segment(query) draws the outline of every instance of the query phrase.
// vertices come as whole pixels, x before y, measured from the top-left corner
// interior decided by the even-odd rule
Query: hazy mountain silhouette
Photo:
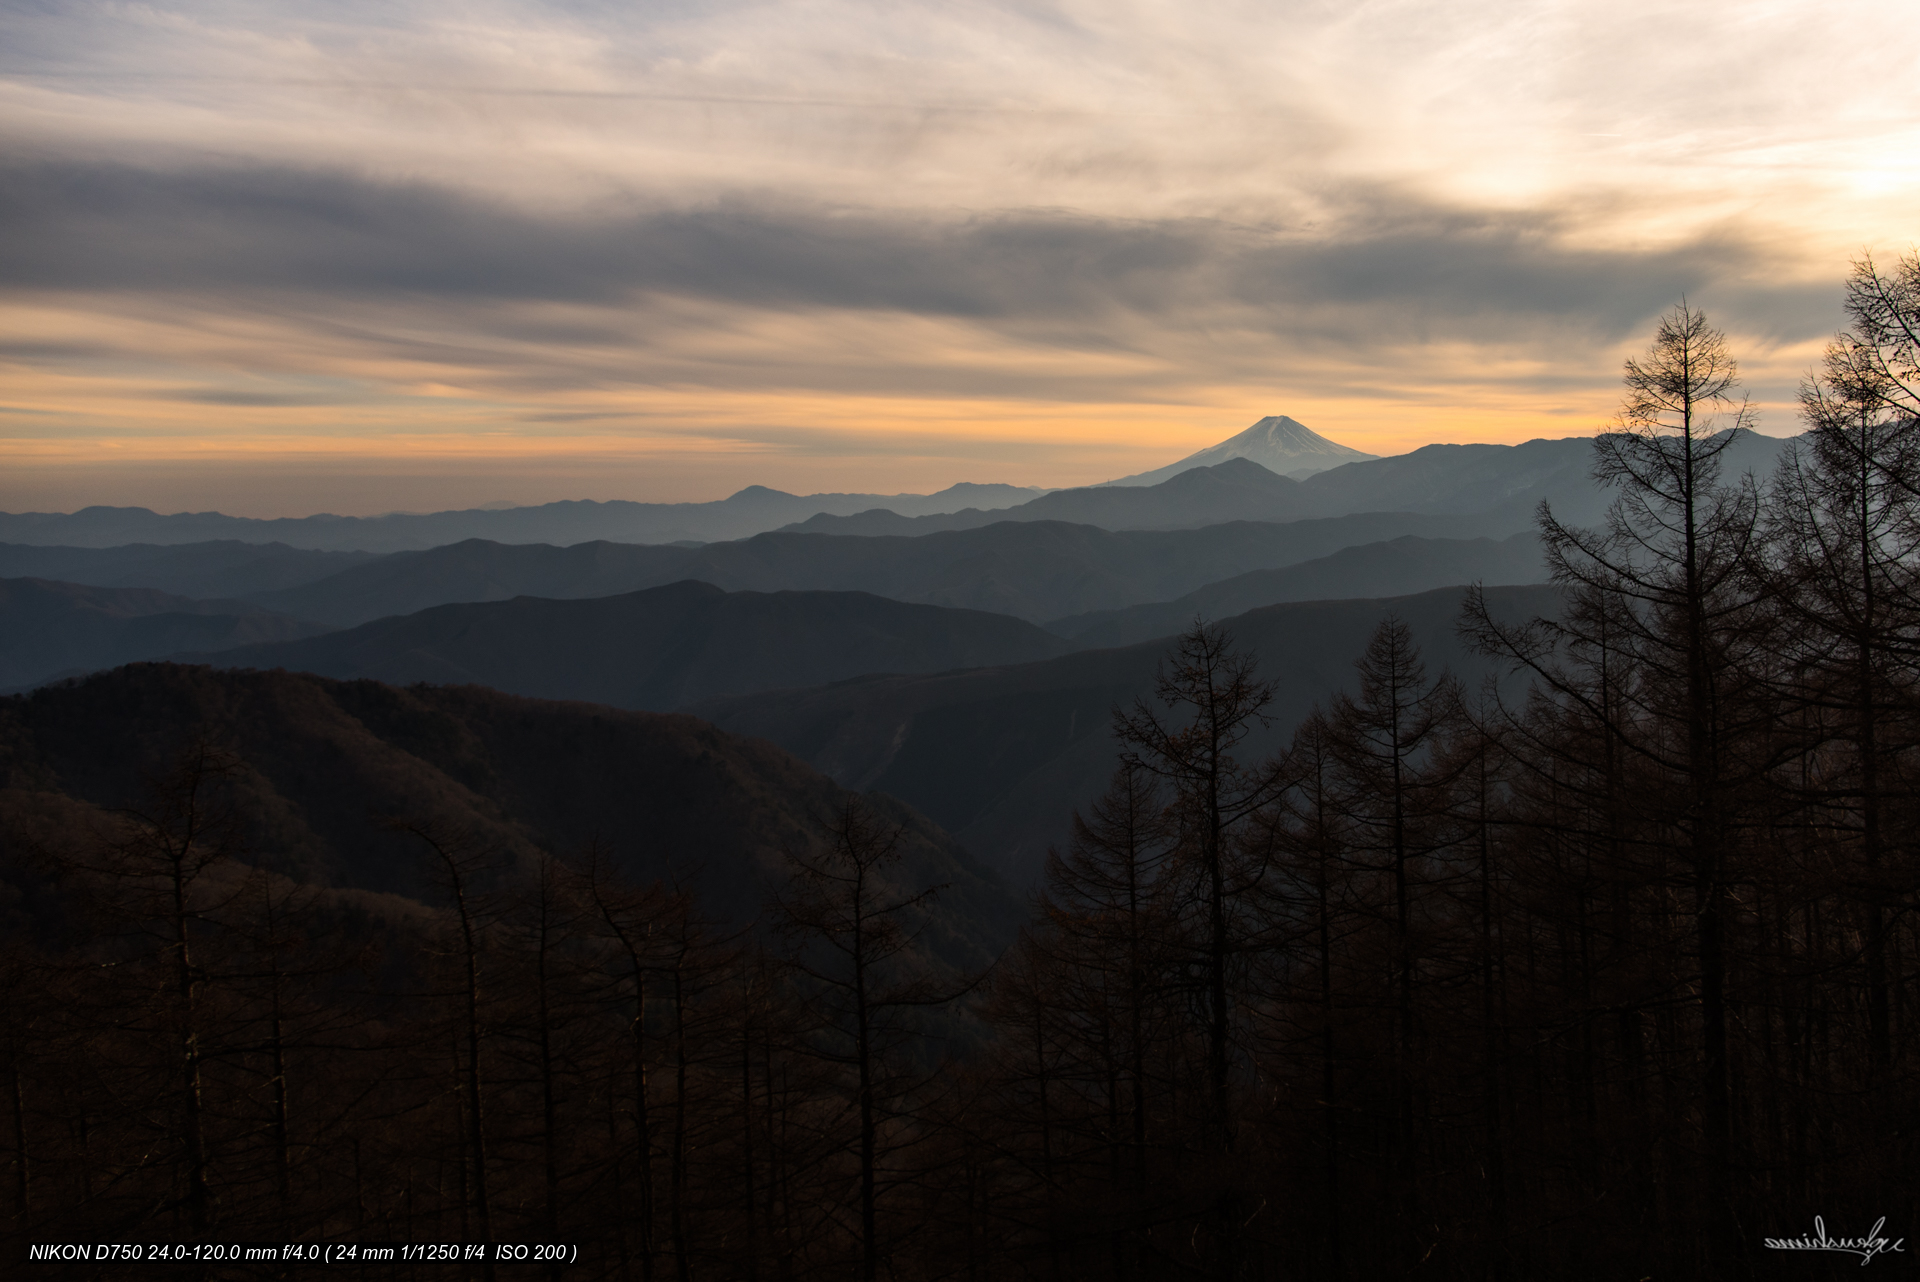
[[[0,691],[23,688],[62,674],[88,671],[189,649],[213,651],[251,643],[309,637],[330,629],[243,602],[194,600],[146,589],[103,588],[31,578],[0,579]]]
[[[1501,540],[1428,539],[1410,535],[1388,541],[1345,548],[1329,556],[1278,569],[1256,571],[1202,587],[1173,601],[1079,615],[1047,623],[1047,629],[1089,647],[1122,646],[1182,631],[1194,618],[1221,619],[1266,605],[1294,601],[1382,598],[1412,594],[1454,584],[1523,585],[1546,581],[1538,536],[1523,532]]]
[[[105,548],[0,544],[0,577],[35,577],[103,587],[141,587],[197,598],[240,598],[251,593],[283,589],[310,582],[377,559],[382,553],[305,550],[278,543],[264,544],[225,540],[178,545],[136,544]]]
[[[281,667],[341,678],[371,678],[388,682],[476,683],[519,695],[591,701],[624,708],[667,710],[714,695],[817,685],[875,672],[919,673],[1034,660],[1069,652],[1074,644],[1008,616],[911,604],[858,592],[725,592],[709,584],[687,581],[623,595],[575,601],[523,597],[500,603],[446,605],[306,640],[250,646],[213,656],[181,656],[231,667]]]
[[[1246,458],[1277,474],[1298,479],[1348,462],[1372,459],[1378,456],[1333,442],[1287,416],[1267,416],[1236,435],[1167,466],[1105,483],[1114,486],[1151,486],[1187,470],[1215,465],[1232,458]]]
[[[993,513],[973,511],[910,518],[881,510],[846,516],[821,515],[787,528],[798,531],[866,535],[909,535],[979,527],[1002,521],[1067,519],[1115,530],[1199,527],[1229,519],[1285,521],[1370,512],[1476,515],[1505,521],[1504,534],[1531,527],[1539,502],[1550,502],[1558,518],[1572,525],[1597,524],[1613,496],[1592,481],[1592,436],[1504,445],[1431,445],[1401,456],[1344,463],[1295,483],[1246,458],[1190,469],[1152,487],[1120,484],[1058,491],[1033,501]],[[1729,479],[1741,469],[1769,476],[1786,442],[1745,431],[1725,457]]]
[[[256,595],[255,601],[285,612],[346,627],[451,602],[501,600],[526,595],[560,598],[599,597],[695,578],[730,591],[860,591],[906,601],[1013,615],[1033,623],[1086,611],[1168,600],[1215,581],[1253,570],[1297,563],[1353,545],[1406,534],[1463,538],[1513,533],[1512,519],[1373,513],[1283,524],[1238,522],[1182,531],[1112,531],[1058,522],[1004,522],[979,529],[917,537],[847,537],[773,532],[737,542],[689,548],[592,543],[563,548],[470,541],[424,552],[396,554],[295,589]]]
[[[808,691],[788,691],[708,701],[688,709],[731,731],[777,742],[851,788],[877,788],[901,797],[948,829],[1020,887],[1038,878],[1047,846],[1065,841],[1070,813],[1099,793],[1112,769],[1111,711],[1150,695],[1168,641],[1161,639],[1116,649],[1087,651],[1037,663],[926,676],[875,676]],[[1246,756],[1279,748],[1310,707],[1353,683],[1355,661],[1380,619],[1394,613],[1410,626],[1433,674],[1447,667],[1473,687],[1495,667],[1469,650],[1457,632],[1462,590],[1449,588],[1398,599],[1292,603],[1265,607],[1224,621],[1240,645],[1260,656],[1260,674],[1279,683],[1270,728],[1246,747]],[[1519,619],[1554,611],[1558,593],[1548,587],[1500,587],[1485,592],[1497,616]]]
[[[254,599],[270,607],[344,627],[453,602],[505,601],[525,594],[564,599],[608,596],[694,577],[720,580],[694,571],[697,548],[594,542],[563,547],[546,544],[504,544],[475,539],[418,552],[396,553],[297,588],[258,594]]]
[[[1220,474],[1180,488],[1133,484],[1153,472],[1120,482],[1055,493],[1005,485],[956,485],[932,495],[821,494],[801,497],[755,485],[714,503],[680,504],[573,501],[526,507],[358,518],[326,515],[266,520],[207,513],[160,515],[143,508],[91,507],[72,514],[0,514],[0,543],[91,548],[233,540],[329,550],[419,550],[477,538],[500,542],[571,544],[594,541],[652,543],[727,541],[800,524],[819,532],[910,533],[977,527],[1002,520],[1070,520],[1115,529],[1182,528],[1233,519],[1280,521],[1372,511],[1528,516],[1543,498],[1576,525],[1594,521],[1608,499],[1591,484],[1591,436],[1518,445],[1433,445],[1397,457],[1344,463],[1289,487],[1286,478],[1246,458],[1224,460],[1260,468],[1184,467],[1170,481],[1199,470]],[[1748,432],[1729,457],[1731,466],[1769,472],[1782,441]],[[1265,433],[1278,441],[1292,432],[1278,419]],[[1112,496],[1115,490],[1135,492],[1132,500]],[[1198,455],[1230,447],[1239,436]]]
[[[473,538],[512,542],[575,543],[598,540],[644,543],[733,540],[788,524],[819,512],[853,513],[880,506],[915,515],[956,510],[1010,506],[1046,492],[1040,488],[962,483],[931,495],[823,494],[800,496],[753,485],[723,500],[705,503],[655,503],[571,501],[524,507],[484,508],[423,514],[400,513],[366,518],[326,515],[265,520],[212,513],[157,514],[146,508],[91,507],[71,514],[0,514],[0,542],[102,548],[138,542],[172,544],[232,539],[257,543],[278,542],[302,549],[384,551],[417,550]]]
[[[0,810],[11,834],[30,838],[37,818],[76,805],[107,809],[141,801],[146,778],[165,770],[179,751],[199,736],[238,754],[247,768],[234,796],[251,856],[304,883],[420,897],[428,884],[418,841],[387,827],[387,817],[429,821],[506,861],[540,849],[575,857],[593,840],[635,878],[671,877],[702,894],[702,907],[743,918],[754,913],[770,880],[781,876],[785,851],[819,838],[819,821],[847,798],[843,789],[771,744],[737,738],[694,718],[522,699],[475,687],[406,689],[277,672],[227,671],[167,664],[139,664],[0,702]],[[933,948],[961,965],[989,961],[1023,915],[1020,903],[946,834],[896,801],[876,802],[907,829],[902,846],[910,875],[946,885]]]
[[[911,518],[882,508],[847,516],[824,514],[784,528],[788,531],[839,534],[913,534],[977,528],[1000,521],[1062,520],[1114,530],[1195,528],[1233,520],[1286,521],[1320,514],[1299,482],[1277,474],[1247,459],[1235,458],[1213,466],[1192,468],[1152,486],[1108,485],[1061,490],[1002,511],[971,510]]]
[[[1515,446],[1432,444],[1403,455],[1344,465],[1308,479],[1304,484],[1327,510],[1346,511],[1360,504],[1379,509],[1439,513],[1505,513],[1530,518],[1541,501],[1550,503],[1558,520],[1577,527],[1598,524],[1615,495],[1592,482],[1592,437],[1538,439]],[[1764,481],[1773,471],[1788,441],[1744,429],[1722,457],[1723,478],[1731,483],[1741,471],[1750,471]]]

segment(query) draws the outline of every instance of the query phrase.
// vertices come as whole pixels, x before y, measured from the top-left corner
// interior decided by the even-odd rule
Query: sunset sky
[[[65,510],[97,502],[272,516],[569,499],[710,500],[754,482],[789,490],[929,491],[962,480],[1077,485],[1158,466],[1277,413],[1368,451],[1591,433],[1619,402],[1619,367],[1683,293],[1730,333],[1767,431],[1794,431],[1793,388],[1835,329],[1850,259],[1909,253],[1920,236],[1920,64],[1905,3],[1446,3],[864,2],[573,4],[7,1],[0,25],[0,510]]]

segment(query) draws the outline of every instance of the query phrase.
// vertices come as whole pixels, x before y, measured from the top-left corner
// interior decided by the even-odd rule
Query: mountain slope
[[[0,579],[0,691],[27,687],[64,673],[94,670],[189,649],[213,651],[256,642],[289,640],[323,633],[329,629],[243,602],[194,600],[145,589],[103,588],[31,578]]]
[[[522,597],[499,603],[446,605],[302,641],[244,647],[221,655],[192,658],[229,667],[281,667],[341,678],[368,678],[394,683],[476,683],[513,694],[588,701],[626,708],[666,710],[716,695],[818,685],[875,672],[925,672],[1036,660],[1068,652],[1074,644],[1007,616],[899,602],[859,592],[726,593],[706,583],[687,581],[623,595],[575,601]]]
[[[313,582],[285,590],[255,594],[253,599],[269,607],[345,627],[452,602],[506,601],[524,594],[558,598],[602,597],[695,577],[695,548],[598,542],[559,547],[547,544],[504,544],[475,539],[422,551],[396,553]]]
[[[33,577],[94,586],[149,588],[192,598],[243,598],[253,593],[280,590],[311,582],[377,559],[381,554],[366,552],[326,552],[292,548],[280,543],[262,544],[225,540],[187,544],[135,544],[104,548],[0,544],[0,577]]]
[[[451,602],[501,600],[523,595],[563,598],[608,596],[692,578],[732,591],[822,590],[868,592],[905,601],[1006,614],[1032,622],[1171,598],[1233,575],[1324,556],[1340,548],[1406,534],[1454,538],[1510,534],[1526,523],[1473,517],[1373,513],[1279,524],[1235,522],[1187,531],[1113,531],[1058,522],[1002,522],[976,530],[911,537],[842,537],[776,532],[737,542],[685,548],[594,543],[563,548],[470,541],[424,552],[400,553],[298,588],[254,598],[272,608],[344,627]]]
[[[1112,529],[1159,529],[1194,528],[1235,520],[1282,521],[1321,514],[1302,507],[1301,484],[1245,458],[1233,458],[1211,466],[1190,468],[1159,484],[1146,487],[1088,487],[1058,491],[1018,506],[1019,519],[1065,520]]]
[[[1151,486],[1192,468],[1213,466],[1233,458],[1246,458],[1273,472],[1296,479],[1349,462],[1372,459],[1377,456],[1333,442],[1287,416],[1266,416],[1236,435],[1167,466],[1105,483],[1114,486]]]
[[[1196,617],[1218,620],[1271,604],[1297,601],[1381,598],[1413,594],[1445,586],[1470,584],[1509,585],[1541,583],[1546,577],[1537,535],[1522,532],[1502,540],[1425,539],[1410,535],[1388,541],[1345,548],[1329,556],[1278,569],[1256,571],[1202,587],[1173,601],[1090,613],[1050,622],[1047,629],[1087,647],[1121,646],[1179,632]]]
[[[1065,841],[1070,813],[1099,793],[1112,769],[1111,710],[1151,693],[1167,644],[1165,638],[1115,649],[1088,651],[1038,663],[927,676],[875,676],[824,688],[712,700],[688,709],[729,731],[773,740],[852,788],[878,788],[914,804],[1020,886],[1038,878],[1047,846]],[[1411,627],[1432,675],[1447,667],[1472,686],[1495,669],[1469,650],[1457,632],[1462,590],[1449,588],[1397,599],[1291,603],[1266,607],[1223,621],[1239,645],[1258,655],[1261,675],[1278,683],[1270,729],[1246,745],[1248,758],[1278,748],[1313,705],[1352,685],[1355,662],[1380,619],[1395,614]],[[1551,587],[1487,588],[1487,599],[1498,617],[1520,619],[1557,610],[1559,597]]]
[[[221,671],[167,664],[139,664],[0,703],[0,841],[44,830],[62,807],[112,808],[140,802],[145,779],[166,769],[184,746],[203,738],[238,755],[245,767],[231,794],[250,858],[305,883],[428,898],[430,884],[420,843],[386,823],[390,816],[431,823],[499,862],[525,857],[538,848],[573,857],[593,841],[635,880],[672,877],[703,894],[703,908],[740,919],[754,914],[789,850],[819,839],[820,821],[848,798],[835,784],[770,744],[739,739],[696,719],[521,699],[474,687],[400,689],[286,673]],[[881,800],[882,809],[907,826],[904,843],[909,875],[952,885],[942,904],[943,953],[968,965],[992,958],[1021,918],[1020,904],[946,835],[902,806]]]
[[[1615,495],[1592,480],[1593,453],[1591,436],[1555,440],[1537,439],[1514,446],[1433,444],[1404,455],[1347,464],[1307,479],[1302,485],[1322,511],[1350,511],[1362,505],[1372,509],[1438,513],[1479,513],[1531,517],[1540,501],[1550,503],[1558,520],[1573,526],[1597,525]],[[1730,484],[1745,470],[1764,480],[1771,475],[1788,441],[1744,429],[1722,457],[1723,479]]]

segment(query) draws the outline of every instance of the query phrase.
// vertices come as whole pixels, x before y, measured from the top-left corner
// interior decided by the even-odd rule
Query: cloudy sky
[[[1371,451],[1592,432],[1617,404],[1619,365],[1683,293],[1729,331],[1768,430],[1793,431],[1792,388],[1835,328],[1850,259],[1908,253],[1920,237],[1920,68],[1905,4],[1641,3],[1637,0],[1193,3],[1164,0],[529,3],[4,0],[0,34],[0,508],[54,510],[110,502],[271,515],[591,498],[708,499],[754,482],[788,489],[927,490],[962,480],[1074,485],[1160,465],[1276,412]]]

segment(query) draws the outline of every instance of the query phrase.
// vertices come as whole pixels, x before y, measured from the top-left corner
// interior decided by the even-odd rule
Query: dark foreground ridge
[[[397,688],[371,681],[336,681],[308,675],[149,662],[0,701],[0,795],[17,858],[22,840],[89,814],[102,821],[117,808],[139,803],[148,782],[196,742],[230,752],[242,763],[235,821],[249,861],[299,883],[346,892],[429,898],[431,878],[411,839],[388,826],[391,819],[450,826],[511,861],[543,852],[571,857],[596,844],[624,875],[642,882],[664,877],[701,892],[708,910],[741,924],[755,917],[789,850],[847,798],[835,783],[771,744],[737,737],[695,718],[515,697],[477,686]],[[1009,931],[1015,902],[959,846],[931,823],[895,804],[911,866],[931,880],[955,884],[970,921],[950,934],[971,937],[989,958]]]

